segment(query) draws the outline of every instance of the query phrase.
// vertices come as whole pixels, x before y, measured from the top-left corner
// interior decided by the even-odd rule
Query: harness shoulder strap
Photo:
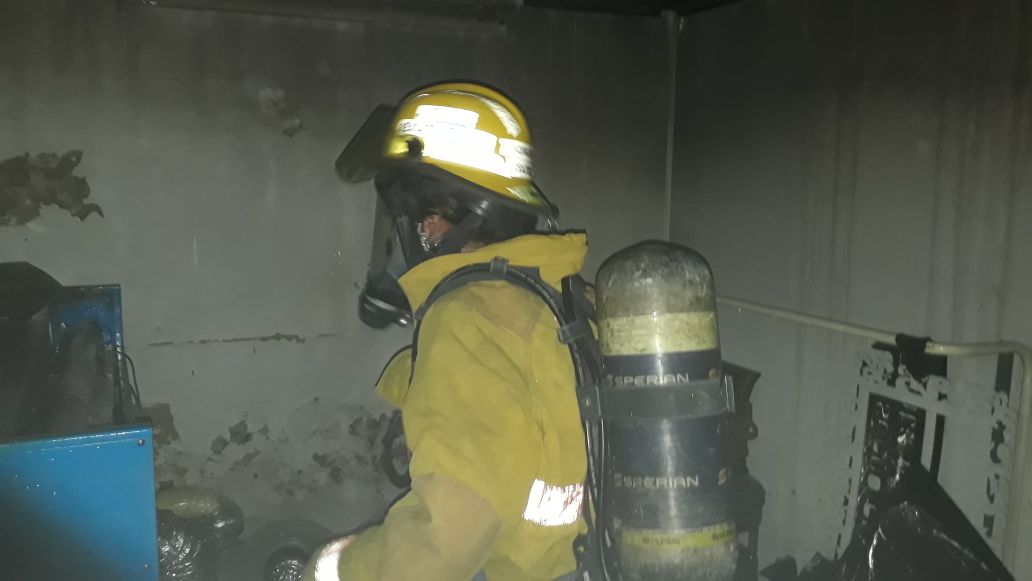
[[[472,283],[487,281],[505,281],[527,289],[537,295],[536,289],[528,288],[528,284],[522,284],[522,279],[511,274],[518,273],[539,283],[543,287],[548,290],[553,299],[558,298],[559,294],[544,282],[537,268],[512,266],[503,258],[494,258],[488,263],[478,263],[464,267],[452,273],[436,285],[422,305],[415,311],[415,318],[417,322],[421,321],[432,306],[443,297],[453,291]]]
[[[601,417],[600,384],[602,375],[598,344],[590,324],[594,317],[594,308],[587,296],[586,289],[587,283],[578,275],[566,276],[562,282],[562,292],[557,291],[543,280],[537,268],[512,266],[505,258],[497,257],[486,263],[477,263],[460,268],[438,283],[415,313],[412,343],[412,370],[413,374],[418,353],[418,340],[421,324],[431,307],[447,294],[472,283],[487,281],[504,281],[524,289],[540,298],[552,312],[558,323],[557,338],[570,349],[575,371],[575,383],[581,415],[584,421],[595,421]]]
[[[587,284],[578,274],[563,278],[561,292],[555,290],[542,279],[537,268],[512,267],[505,258],[494,258],[488,263],[477,263],[459,269],[445,278],[434,288],[415,314],[412,343],[412,374],[418,353],[418,340],[421,324],[434,304],[447,294],[469,284],[486,281],[504,281],[520,287],[540,298],[553,314],[558,324],[557,339],[568,347],[574,367],[576,392],[582,421],[585,427],[588,462],[587,489],[591,505],[599,500],[599,478],[601,470],[593,459],[599,452],[596,448],[603,437],[594,429],[602,415],[604,393],[600,388],[602,377],[600,350],[591,325],[594,320],[594,307],[587,295]],[[573,579],[594,581],[607,578],[601,541],[591,509],[586,507],[582,514],[589,532],[577,538],[573,547],[579,568],[573,575]]]

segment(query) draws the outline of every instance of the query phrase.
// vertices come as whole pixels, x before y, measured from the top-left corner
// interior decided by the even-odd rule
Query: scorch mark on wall
[[[39,217],[42,206],[53,205],[68,211],[71,215],[82,220],[94,213],[104,217],[100,205],[84,202],[90,194],[90,188],[85,178],[73,175],[73,171],[81,163],[83,151],[71,150],[62,155],[50,152],[36,154],[32,157],[28,153],[0,161],[0,226],[23,225]]]
[[[279,123],[280,130],[286,135],[292,137],[302,128],[303,122],[297,114],[297,108],[288,103],[283,89],[274,89],[270,87],[260,89],[258,96],[258,103],[263,114]]]

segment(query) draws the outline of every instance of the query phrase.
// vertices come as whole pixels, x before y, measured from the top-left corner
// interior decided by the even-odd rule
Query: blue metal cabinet
[[[51,579],[65,581],[149,581],[158,579],[158,561],[152,436],[150,427],[124,426],[82,434],[0,443],[0,579],[15,581],[42,581]]]

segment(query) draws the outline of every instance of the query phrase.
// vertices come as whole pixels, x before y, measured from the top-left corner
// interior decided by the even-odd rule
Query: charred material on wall
[[[261,111],[264,116],[274,121],[278,126],[281,132],[288,136],[292,137],[303,128],[303,121],[297,113],[299,109],[288,101],[284,90],[265,87],[259,91],[257,100]]]
[[[141,413],[144,417],[148,418],[153,431],[155,445],[160,446],[170,444],[181,439],[177,430],[176,430],[170,404],[166,403],[153,403],[142,408]]]
[[[174,441],[156,448],[157,477],[162,487],[196,485],[227,492],[242,506],[246,514],[261,518],[306,518],[340,530],[381,518],[387,504],[397,492],[387,481],[380,467],[381,439],[389,424],[385,414],[333,398],[317,397],[298,407],[286,417],[272,422],[252,414],[229,426],[213,440],[209,453],[197,453]]]
[[[0,162],[0,226],[23,225],[39,217],[42,206],[53,205],[65,210],[81,221],[95,213],[103,217],[103,211],[99,205],[85,202],[90,193],[90,188],[85,178],[72,174],[82,161],[83,151],[71,150],[62,155],[51,152],[41,153],[31,156],[27,153]]]

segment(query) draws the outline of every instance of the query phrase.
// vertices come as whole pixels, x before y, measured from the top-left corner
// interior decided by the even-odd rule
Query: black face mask
[[[487,244],[534,231],[540,217],[504,200],[494,200],[477,186],[431,166],[422,164],[380,172],[375,179],[378,197],[373,237],[372,254],[365,288],[360,299],[360,318],[367,326],[383,328],[391,324],[406,326],[412,322],[412,310],[398,282],[407,271],[421,263],[437,256],[462,252],[471,241],[477,240]],[[452,199],[447,205],[463,208],[465,213],[447,218],[452,226],[445,235],[431,244],[421,236],[417,226],[427,215],[438,213],[433,200]],[[485,239],[485,230],[494,236]],[[549,215],[549,230],[554,229]]]
[[[407,327],[412,322],[412,309],[399,283],[400,278],[413,267],[436,256],[461,252],[482,222],[479,215],[471,214],[452,227],[444,237],[431,243],[423,238],[412,218],[405,215],[394,215],[378,197],[373,236],[372,253],[365,287],[360,298],[359,314],[362,322],[371,327],[379,329],[394,324]]]
[[[406,326],[412,322],[412,309],[398,282],[407,271],[419,264],[436,256],[460,252],[476,232],[483,220],[473,211],[451,227],[446,235],[432,243],[421,236],[418,226],[428,209],[419,206],[419,200],[450,191],[454,186],[443,180],[426,176],[416,172],[402,172],[394,174],[386,173],[375,178],[378,195],[374,226],[372,251],[366,285],[360,298],[359,315],[364,324],[374,328],[383,328],[391,324]]]

